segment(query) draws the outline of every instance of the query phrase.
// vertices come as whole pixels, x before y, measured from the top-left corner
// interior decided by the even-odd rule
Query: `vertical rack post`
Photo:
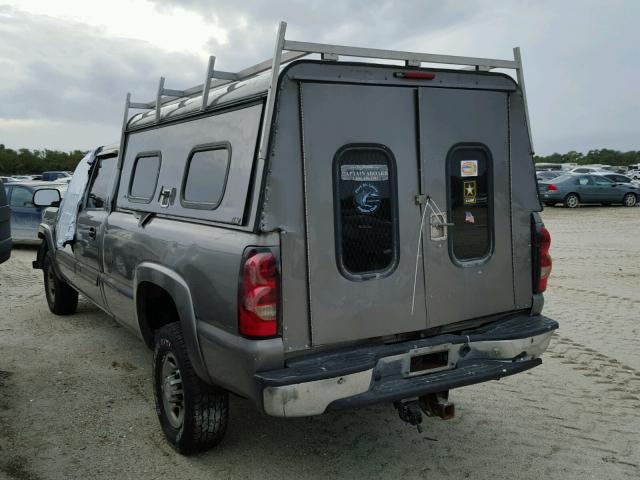
[[[126,95],[124,110],[123,117],[122,129],[122,133],[123,135],[125,131],[127,126],[128,116],[128,112],[130,105],[131,94],[129,91]]]
[[[124,148],[125,138],[128,121],[128,113],[131,103],[131,94],[129,91],[126,95],[124,108],[122,128],[120,140],[118,160],[118,168],[120,169],[123,163],[124,157],[122,154]]]
[[[158,124],[160,120],[161,106],[161,100],[164,90],[164,85],[165,79],[164,77],[160,77],[158,89],[156,97],[155,107],[156,115],[156,121]]]
[[[528,104],[526,93],[522,60],[521,56],[520,47],[515,47],[513,50],[515,65],[516,63],[516,69],[517,81],[521,91],[523,99],[525,115],[526,122],[529,136],[530,146],[530,151],[532,155],[534,154],[533,137],[532,139],[531,127]]]
[[[210,87],[210,83],[214,70],[215,63],[216,57],[211,55],[209,58],[205,80],[203,84],[202,97],[202,101],[201,110],[203,111],[207,108],[208,102],[208,98]]]
[[[271,124],[275,102],[275,98],[280,67],[281,59],[285,41],[286,23],[282,21],[279,25],[272,63],[271,77],[268,90],[263,121],[260,144],[258,156],[258,160],[265,160],[267,156],[267,150],[269,141]]]

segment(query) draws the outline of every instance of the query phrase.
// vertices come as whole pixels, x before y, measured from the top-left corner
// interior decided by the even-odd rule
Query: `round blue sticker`
[[[370,183],[362,183],[354,190],[354,199],[358,212],[369,214],[373,213],[380,207],[380,197],[378,188],[374,185]]]

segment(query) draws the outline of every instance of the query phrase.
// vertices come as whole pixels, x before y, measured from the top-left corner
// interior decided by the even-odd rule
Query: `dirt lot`
[[[81,301],[78,314],[63,319],[48,313],[39,272],[31,270],[32,249],[16,249],[11,260],[0,268],[0,478],[22,479],[273,478],[428,478],[610,479],[640,478],[640,356],[637,345],[640,338],[640,208],[580,208],[575,211],[548,208],[543,217],[553,236],[554,271],[544,311],[562,324],[540,368],[500,381],[453,391],[458,414],[453,421],[427,420],[423,434],[400,422],[391,404],[351,412],[333,413],[316,418],[281,420],[261,415],[245,400],[232,399],[230,431],[218,450],[187,458],[177,455],[165,443],[155,417],[150,379],[151,354],[137,339],[87,302]]]

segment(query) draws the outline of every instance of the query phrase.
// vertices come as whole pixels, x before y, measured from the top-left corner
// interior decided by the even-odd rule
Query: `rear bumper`
[[[547,348],[553,330],[558,328],[558,323],[544,316],[516,316],[457,334],[447,334],[411,341],[353,348],[290,361],[286,368],[257,374],[256,378],[261,386],[265,413],[275,416],[288,417],[318,415],[328,410],[358,407],[384,401],[392,401],[416,397],[491,380],[495,380],[527,370],[541,364],[540,356]],[[411,358],[446,352],[444,364],[424,370],[412,371]]]
[[[539,194],[539,198],[544,202],[554,202],[558,203],[563,201],[565,199],[564,198],[561,193],[555,192],[540,191]]]

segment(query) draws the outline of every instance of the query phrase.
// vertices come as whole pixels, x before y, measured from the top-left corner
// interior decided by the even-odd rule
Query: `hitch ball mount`
[[[398,411],[399,416],[401,420],[417,428],[418,432],[422,434],[422,413],[429,417],[438,417],[444,420],[449,420],[455,418],[455,407],[454,403],[449,401],[449,392],[445,391],[410,399],[405,399],[395,402],[394,405]]]

